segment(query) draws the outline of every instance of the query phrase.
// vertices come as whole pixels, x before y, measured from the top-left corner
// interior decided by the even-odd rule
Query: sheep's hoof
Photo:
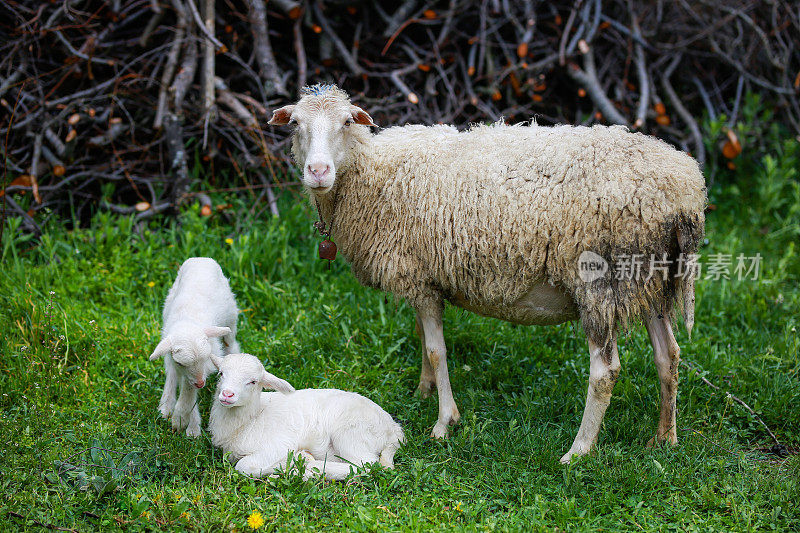
[[[581,457],[588,454],[591,448],[585,448],[581,446],[577,446],[573,445],[573,447],[565,454],[564,454],[560,460],[560,464],[570,464],[573,458]]]
[[[198,426],[193,426],[191,425],[187,427],[186,432],[186,436],[194,438],[199,437],[202,433],[201,429],[198,424]]]
[[[439,420],[435,425],[432,430],[431,437],[438,439],[447,439],[449,431],[449,426],[457,424],[460,418],[460,415],[456,409],[453,414],[449,419],[445,421]]]
[[[646,448],[651,448],[660,447],[666,445],[672,446],[677,445],[677,437],[673,435],[670,435],[666,437],[660,434],[656,434],[646,443]]]
[[[159,412],[160,412],[163,419],[168,420],[170,419],[172,413],[172,409],[169,407],[165,406],[161,406],[160,408],[159,406]]]
[[[438,439],[446,439],[448,435],[449,429],[447,425],[441,422],[437,422],[435,426],[434,426],[432,430],[431,437]]]
[[[429,398],[432,394],[435,389],[436,389],[435,382],[423,382],[421,381],[416,389],[416,393],[423,399]]]

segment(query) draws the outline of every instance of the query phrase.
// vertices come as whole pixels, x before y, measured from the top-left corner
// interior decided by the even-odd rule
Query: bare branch
[[[669,80],[669,78],[677,65],[683,57],[679,54],[667,68],[662,79],[662,85],[667,95],[670,99],[677,113],[689,128],[696,147],[695,157],[701,165],[705,165],[705,149],[700,129],[696,121],[688,110],[684,106],[677,95]]]
[[[637,108],[636,119],[633,125],[633,129],[640,129],[644,127],[649,104],[650,88],[650,80],[646,65],[643,46],[637,40],[634,44],[635,59],[640,87],[639,95],[639,100]],[[641,37],[640,27],[635,19],[633,21],[633,31],[635,36]]]
[[[584,70],[580,69],[576,64],[572,63],[567,67],[568,74],[576,81],[582,85],[605,118],[611,123],[624,125],[628,125],[627,121],[615,107],[606,94],[597,77],[593,49],[589,46],[584,55]]]
[[[254,40],[254,47],[260,68],[260,73],[262,78],[268,86],[267,93],[287,94],[281,75],[275,60],[271,44],[270,43],[265,6],[263,0],[247,0],[248,10],[248,15]]]

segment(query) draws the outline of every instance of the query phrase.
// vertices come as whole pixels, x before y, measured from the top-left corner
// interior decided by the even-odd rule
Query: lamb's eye
[[[253,380],[248,383],[249,385],[253,385],[257,383],[257,380]]]

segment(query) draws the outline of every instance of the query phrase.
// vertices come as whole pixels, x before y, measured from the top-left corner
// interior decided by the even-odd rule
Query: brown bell
[[[325,259],[331,261],[335,259],[337,251],[337,247],[335,243],[328,239],[326,239],[319,243],[319,255],[320,259]]]

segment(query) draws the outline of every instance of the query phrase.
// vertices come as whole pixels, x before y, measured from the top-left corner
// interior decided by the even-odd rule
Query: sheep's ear
[[[294,387],[286,381],[275,376],[266,371],[263,371],[260,381],[260,383],[264,388],[274,390],[286,394],[290,393],[295,391]]]
[[[162,339],[156,347],[153,352],[149,357],[149,361],[154,361],[170,352],[171,348],[171,340],[167,337]]]
[[[218,356],[212,353],[210,358],[212,363],[218,371],[223,360],[223,358]]]
[[[351,105],[350,109],[352,118],[355,123],[368,126],[376,126],[367,112],[355,105]]]
[[[204,332],[206,336],[211,338],[220,337],[227,335],[231,333],[231,329],[228,327],[209,326],[204,329]]]
[[[273,112],[273,116],[268,122],[268,124],[273,125],[287,125],[292,119],[292,115],[296,105],[288,105],[278,109]]]

